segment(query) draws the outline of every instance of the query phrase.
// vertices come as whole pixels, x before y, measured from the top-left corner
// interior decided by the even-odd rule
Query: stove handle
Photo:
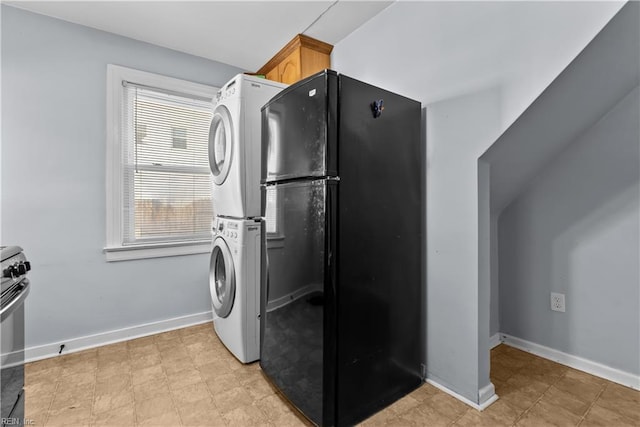
[[[16,297],[6,306],[0,311],[0,321],[3,321],[12,314],[14,310],[18,308],[23,303],[27,296],[30,291],[30,284],[29,280],[25,278],[21,283],[22,287],[17,297]]]

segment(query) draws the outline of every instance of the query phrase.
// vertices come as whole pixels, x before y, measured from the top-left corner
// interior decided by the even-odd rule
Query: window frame
[[[206,253],[211,250],[211,240],[178,241],[147,243],[132,245],[123,245],[124,220],[123,215],[123,180],[124,166],[122,162],[122,113],[124,98],[124,88],[122,82],[126,81],[169,91],[214,99],[215,95],[219,88],[170,77],[111,64],[107,64],[106,99],[106,207],[106,244],[104,251],[107,261],[118,261]]]

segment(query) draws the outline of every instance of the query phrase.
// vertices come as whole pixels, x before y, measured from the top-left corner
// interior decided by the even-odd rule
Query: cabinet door
[[[266,73],[265,78],[269,80],[276,81],[280,82],[279,75],[279,70],[278,66],[276,66],[268,72]]]
[[[301,61],[301,71],[300,78],[302,79],[325,69],[330,68],[330,55],[302,46],[300,55]]]
[[[297,48],[287,57],[278,65],[279,73],[279,81],[286,84],[293,84],[301,79],[301,71],[300,52],[300,48]]]

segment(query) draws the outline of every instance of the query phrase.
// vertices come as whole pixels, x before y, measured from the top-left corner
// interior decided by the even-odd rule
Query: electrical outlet
[[[550,297],[551,309],[552,311],[565,312],[565,295],[560,293],[554,293],[552,292]]]

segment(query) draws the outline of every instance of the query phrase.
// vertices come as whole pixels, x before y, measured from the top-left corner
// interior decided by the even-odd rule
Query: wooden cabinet
[[[289,84],[295,83],[300,80],[326,68],[330,68],[330,54],[333,46],[304,35],[298,34],[256,73],[265,75],[267,79]]]

